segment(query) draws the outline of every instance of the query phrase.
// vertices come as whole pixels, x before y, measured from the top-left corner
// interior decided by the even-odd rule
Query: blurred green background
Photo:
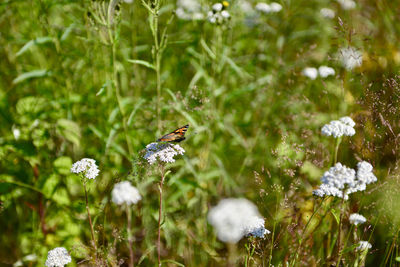
[[[60,246],[66,247],[73,257],[72,266],[85,259],[90,238],[81,180],[69,171],[72,163],[84,157],[95,158],[101,171],[96,180],[90,181],[89,198],[99,245],[111,264],[116,259],[127,259],[125,214],[110,201],[110,193],[115,182],[126,180],[137,186],[143,197],[142,203],[133,207],[135,262],[142,266],[151,266],[156,262],[155,241],[157,234],[158,203],[157,190],[158,173],[142,162],[140,151],[160,136],[188,123],[190,127],[182,146],[187,152],[171,166],[165,189],[165,221],[163,225],[163,257],[188,266],[222,266],[228,250],[216,237],[206,218],[208,209],[224,197],[246,197],[255,203],[266,220],[266,229],[276,227],[274,243],[268,238],[260,243],[256,254],[261,260],[273,249],[272,264],[277,265],[286,261],[296,249],[296,240],[313,208],[312,190],[319,185],[319,178],[331,165],[334,140],[319,134],[323,124],[343,116],[351,116],[356,123],[356,136],[342,140],[338,161],[353,169],[361,159],[371,163],[379,180],[364,192],[352,195],[349,202],[349,211],[362,213],[369,221],[362,227],[363,240],[369,240],[373,246],[367,259],[367,265],[395,265],[398,252],[399,206],[399,173],[398,166],[400,123],[400,46],[400,1],[358,1],[355,9],[343,10],[337,1],[283,0],[281,12],[268,14],[243,9],[243,2],[229,1],[230,21],[221,25],[210,24],[207,20],[183,20],[174,15],[167,28],[168,41],[160,65],[161,97],[157,99],[156,71],[141,64],[134,64],[127,60],[141,60],[152,63],[153,38],[147,12],[140,2],[122,3],[115,13],[114,33],[118,40],[111,46],[106,27],[91,20],[98,2],[59,0],[5,1],[0,2],[0,230],[0,265],[9,266],[20,260],[24,266],[43,266],[48,250]],[[300,256],[302,266],[327,264],[327,241],[336,229],[334,217],[328,215],[307,241]],[[345,70],[337,58],[338,49],[349,46],[357,48],[363,55],[363,65],[351,71]],[[302,69],[321,65],[333,66],[337,75],[313,80],[302,75]],[[160,35],[177,9],[175,1],[163,1],[159,17]],[[324,18],[320,12],[320,8],[332,8],[336,13],[335,19]],[[243,240],[236,250],[239,258],[246,254]],[[117,80],[121,98],[118,104],[113,84]],[[199,1],[205,10],[209,10],[213,1]],[[162,108],[157,116],[156,103]],[[247,1],[254,9],[256,2]],[[132,144],[130,152],[126,140]]]

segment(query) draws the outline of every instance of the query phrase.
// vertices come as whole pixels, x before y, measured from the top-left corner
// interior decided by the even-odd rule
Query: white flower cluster
[[[279,3],[273,2],[269,4],[261,2],[256,4],[255,9],[260,12],[268,14],[269,13],[276,13],[282,10],[282,6]]]
[[[260,215],[257,208],[253,203],[246,199],[241,198],[237,199],[233,198],[228,198],[220,201],[217,206],[213,207],[208,214],[208,222],[217,230],[217,236],[221,241],[231,243],[236,243],[244,236],[252,235],[258,237],[264,237],[264,235],[270,233],[264,226],[264,220]]]
[[[356,7],[356,3],[352,0],[337,0],[337,1],[344,10],[350,10],[355,8]]]
[[[184,20],[203,20],[204,18],[204,14],[203,9],[199,1],[195,0],[178,0],[177,3],[177,8],[175,12],[178,18]]]
[[[142,198],[137,188],[131,185],[132,184],[128,181],[122,181],[124,182],[116,183],[112,191],[112,202],[118,205],[126,204],[129,205],[138,203]]]
[[[212,6],[212,10],[210,10],[207,14],[208,21],[213,24],[221,24],[228,21],[230,18],[230,13],[226,10],[225,9],[226,5],[222,4],[224,3],[228,3],[224,1],[225,2],[221,3],[217,3]]]
[[[335,11],[331,9],[327,8],[323,8],[320,10],[320,14],[324,17],[326,18],[333,19],[335,16]]]
[[[71,257],[65,247],[58,247],[51,250],[48,253],[48,255],[45,264],[45,266],[50,267],[62,267],[71,262]]]
[[[75,162],[72,166],[70,171],[75,174],[84,173],[84,176],[89,179],[95,179],[98,175],[100,171],[99,170],[95,160],[93,159],[88,158],[84,158],[79,161]]]
[[[322,135],[328,136],[332,136],[336,138],[343,136],[353,136],[355,133],[355,128],[354,130],[355,123],[350,117],[346,116],[344,117],[343,117],[338,120],[331,121],[329,124],[325,124],[322,128],[321,131]]]
[[[153,164],[157,161],[157,157],[161,162],[170,163],[175,162],[174,156],[179,155],[183,155],[185,151],[182,147],[177,144],[161,143],[154,142],[149,144],[146,147],[146,152],[144,156],[144,157],[148,162],[148,163],[152,165]]]
[[[366,218],[363,216],[357,213],[354,213],[350,215],[349,219],[350,223],[355,225],[357,226],[358,224],[362,224],[366,222]]]
[[[357,248],[356,247],[356,251],[365,251],[370,249],[371,247],[372,249],[372,245],[367,241],[360,241]]]
[[[325,78],[331,75],[335,75],[335,71],[333,68],[326,66],[321,66],[317,69],[313,67],[308,67],[304,68],[302,72],[304,76],[305,76],[313,80],[315,80],[318,76],[318,75],[322,77],[323,78]]]
[[[349,48],[342,48],[339,52],[339,56],[338,54],[339,59],[344,67],[348,70],[351,70],[362,65],[362,54],[356,49],[352,47],[347,47]]]
[[[327,171],[326,171],[321,179],[322,183],[319,188],[313,191],[313,194],[320,197],[327,196],[333,196],[343,198],[347,200],[349,194],[360,191],[364,191],[366,189],[366,185],[377,181],[376,176],[372,172],[372,165],[367,162],[363,161],[358,163],[357,166],[358,167],[357,172],[353,169],[347,167],[339,163],[332,167]]]

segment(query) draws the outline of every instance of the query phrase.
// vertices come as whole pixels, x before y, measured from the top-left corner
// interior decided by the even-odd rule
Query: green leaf
[[[48,101],[44,98],[31,96],[30,96],[19,99],[16,106],[16,110],[19,115],[37,115],[37,113],[41,112],[46,106]]]
[[[38,78],[46,76],[50,74],[46,69],[41,69],[39,70],[35,70],[28,72],[23,73],[13,80],[13,84],[17,84],[28,79],[34,78]]]
[[[127,59],[127,61],[131,63],[136,64],[142,65],[151,69],[155,70],[155,66],[152,64],[148,62],[143,60],[139,60]]]
[[[57,172],[61,173],[59,174],[67,175],[70,173],[70,169],[72,165],[72,159],[69,157],[64,156],[57,158],[53,163],[53,164]]]
[[[59,119],[57,122],[57,129],[60,135],[64,137],[67,140],[71,142],[77,146],[79,146],[81,137],[80,128],[78,124],[70,120],[64,119]]]
[[[139,100],[136,104],[129,117],[127,123],[128,126],[131,126],[133,119],[137,111],[142,105],[145,101],[144,99],[139,99]]]
[[[332,208],[331,213],[334,217],[338,225],[340,221],[340,210],[333,209]]]
[[[43,185],[42,186],[42,191],[46,197],[50,198],[53,194],[54,193],[59,182],[59,176],[54,174],[48,177],[47,177]]]
[[[53,39],[50,37],[39,37],[33,40],[28,41],[16,54],[17,58],[18,57],[24,53],[31,47],[35,45],[42,44],[50,42],[53,42]]]
[[[396,257],[395,260],[398,262],[400,262],[400,257]]]

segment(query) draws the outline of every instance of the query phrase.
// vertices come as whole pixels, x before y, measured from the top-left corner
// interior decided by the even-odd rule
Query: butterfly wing
[[[161,142],[180,142],[184,140],[185,140],[185,138],[184,136],[186,132],[189,127],[189,125],[185,125],[185,126],[179,128],[170,133],[163,136],[156,141]]]

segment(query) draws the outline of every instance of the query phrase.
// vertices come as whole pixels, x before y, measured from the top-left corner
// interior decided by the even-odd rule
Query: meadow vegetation
[[[283,0],[276,2],[245,0],[212,1],[200,0],[81,0],[5,0],[0,3],[0,227],[0,266],[239,266],[395,266],[399,265],[400,196],[399,177],[400,95],[400,2],[383,0]],[[186,139],[180,143],[155,142],[162,136],[188,123]]]

